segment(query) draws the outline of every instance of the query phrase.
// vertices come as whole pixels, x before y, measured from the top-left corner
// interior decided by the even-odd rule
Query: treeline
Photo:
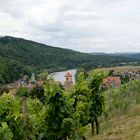
[[[103,113],[104,103],[104,98],[101,93],[100,87],[102,80],[106,75],[105,73],[101,73],[96,71],[89,74],[86,79],[83,72],[80,73],[77,79],[77,83],[74,86],[70,92],[65,91],[60,85],[52,80],[48,80],[44,86],[44,90],[39,90],[35,93],[36,92],[30,92],[24,87],[20,87],[17,91],[15,98],[8,94],[3,94],[0,98],[0,139],[7,140],[13,139],[14,140],[30,140],[28,139],[36,140],[40,139],[41,140],[66,140],[67,138],[73,140],[83,139],[84,140],[86,139],[85,133],[88,128],[88,125],[91,124],[92,136],[94,133],[94,124],[96,127],[96,133],[99,134],[99,123],[98,118]],[[38,96],[38,94],[43,92],[42,96]]]
[[[103,67],[121,65],[121,62],[127,62],[124,64],[135,61],[135,59],[131,58],[121,57],[106,55],[92,55],[84,53],[82,53],[67,49],[58,48],[42,44],[27,40],[22,39],[20,38],[16,38],[7,36],[5,37],[1,37],[0,40],[0,70],[0,74],[2,78],[0,76],[0,83],[6,83],[11,82],[17,80],[18,75],[30,74],[28,73],[35,72],[45,70],[49,73],[56,71],[60,71],[80,67],[82,67],[88,70],[99,67]],[[6,70],[5,72],[4,68],[9,70],[8,71]],[[11,73],[10,69],[13,70]]]
[[[6,83],[10,83],[12,81],[19,80],[17,79],[22,78],[25,74],[29,74],[27,75],[31,74],[32,70],[32,68],[30,67],[26,67],[28,66],[22,65],[23,64],[17,62],[17,61],[5,59],[0,59],[0,83],[4,84]]]

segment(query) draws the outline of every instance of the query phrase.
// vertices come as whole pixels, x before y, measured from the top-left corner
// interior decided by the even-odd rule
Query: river
[[[76,69],[72,69],[72,70],[63,71],[59,72],[55,72],[49,75],[56,81],[60,81],[63,85],[64,84],[65,78],[66,77],[64,77],[67,72],[69,72],[73,75],[72,76],[73,83],[75,83],[75,79]]]

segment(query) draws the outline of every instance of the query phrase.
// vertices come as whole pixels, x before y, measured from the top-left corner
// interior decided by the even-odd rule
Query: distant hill
[[[138,61],[140,60],[140,53],[115,53],[110,55],[115,56],[119,56],[123,57],[130,58],[134,59]]]
[[[0,37],[0,83],[8,83],[18,79],[18,78],[24,76],[22,75],[26,74],[30,75],[33,72],[40,71],[45,69],[49,72],[57,71],[69,69],[80,67],[85,67],[83,68],[90,69],[95,68],[99,66],[113,66],[121,64],[121,62],[131,62],[135,61],[135,59],[118,56],[112,56],[104,54],[97,55],[93,55],[84,53],[82,53],[68,49],[64,49],[50,46],[39,43],[33,41],[27,40],[20,38],[18,38],[7,36],[3,37]]]
[[[95,55],[109,55],[107,53],[101,52],[93,52],[95,53],[90,53],[88,54]]]
[[[132,53],[125,52],[111,53],[97,52],[93,52],[88,54],[95,55],[106,55],[111,56],[124,57],[128,59],[128,58],[132,58],[134,60],[139,61],[140,59],[140,52],[136,53],[132,52]]]

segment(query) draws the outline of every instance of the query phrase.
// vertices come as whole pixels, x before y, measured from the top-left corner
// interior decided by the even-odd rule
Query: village
[[[43,86],[47,78],[43,80],[36,80],[35,76],[34,72],[29,80],[26,79],[28,79],[27,76],[24,76],[23,79],[17,81],[13,83],[7,84],[6,87],[7,88],[11,95],[15,95],[16,94],[16,90],[20,87],[25,87],[29,90],[31,90],[29,91],[33,90],[36,86],[41,87]],[[70,91],[71,88],[74,82],[75,82],[73,78],[71,78],[75,75],[73,75],[69,72],[66,72],[64,76],[64,80],[65,79],[63,83],[59,81],[55,80],[55,77],[54,80],[60,84],[58,85],[61,85],[66,91]],[[52,78],[53,80],[53,77]]]
[[[129,82],[131,80],[139,80],[140,76],[140,75],[139,71],[134,71],[129,69],[121,72],[122,71],[117,71],[113,69],[109,69],[109,73],[108,75],[104,80],[103,78],[102,87],[104,89],[106,89],[110,87],[118,87],[125,83]],[[5,91],[10,91],[11,96],[16,94],[16,90],[20,87],[25,87],[31,91],[32,90],[36,87],[43,87],[44,84],[46,80],[48,75],[47,74],[46,78],[41,79],[37,79],[34,73],[33,72],[30,79],[26,74],[22,79],[21,79],[13,83],[6,84]],[[67,91],[70,91],[72,87],[75,83],[75,78],[76,70],[75,72],[71,71],[66,71],[64,72],[57,72],[57,74],[59,77],[59,78],[54,76],[54,78],[52,75],[52,79],[53,79],[61,85],[61,87]],[[61,75],[59,74],[61,73]]]

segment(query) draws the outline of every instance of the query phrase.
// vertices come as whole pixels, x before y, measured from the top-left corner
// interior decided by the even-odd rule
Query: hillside
[[[127,114],[119,117],[114,117],[106,122],[102,123],[101,128],[102,126],[102,131],[100,135],[96,136],[93,138],[89,138],[89,140],[139,140],[140,138],[140,112],[140,105],[134,105]]]
[[[95,55],[104,55],[113,56],[122,57],[126,57],[127,59],[130,58],[137,60],[135,61],[140,61],[140,52],[136,53],[129,53],[125,52],[117,53],[105,53],[101,52],[103,53],[97,52],[93,52],[95,53],[90,53],[88,54]]]
[[[114,56],[123,56],[123,57],[136,59],[138,62],[140,59],[140,53],[115,53],[111,55]]]
[[[100,134],[98,135],[94,135],[93,139],[92,137],[91,139],[90,134],[89,132],[89,139],[87,140],[139,140],[140,138],[140,87],[140,81],[138,80],[132,80],[127,83],[121,85],[121,86],[113,88],[112,87],[104,91],[103,91],[102,95],[104,96],[105,101],[105,105],[104,112],[100,118],[99,120],[100,122]]]
[[[16,38],[8,36],[6,36],[0,38],[0,83],[7,83],[16,80],[25,74],[30,74],[34,71],[35,72],[39,70],[44,70],[45,68],[48,72],[57,71],[75,68],[79,67],[83,67],[87,69],[90,69],[95,68],[99,66],[113,66],[121,64],[121,62],[132,62],[136,59],[123,57],[104,55],[92,55],[84,53],[77,52],[72,50],[59,48],[46,45],[28,40],[27,40],[20,38]]]

